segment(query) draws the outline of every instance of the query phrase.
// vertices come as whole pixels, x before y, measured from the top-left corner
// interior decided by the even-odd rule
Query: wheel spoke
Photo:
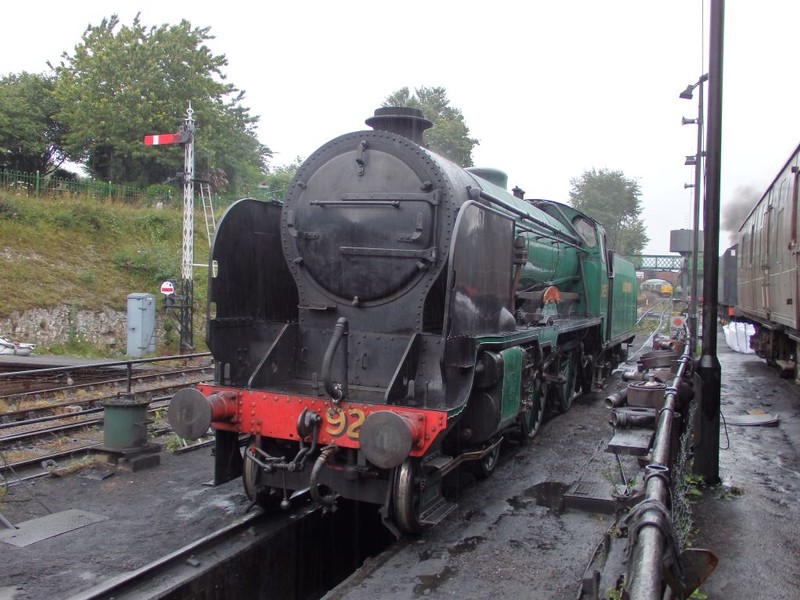
[[[558,359],[558,375],[562,378],[562,383],[556,384],[555,395],[556,407],[561,412],[566,412],[571,406],[575,393],[576,370],[575,357],[575,352],[567,352]]]
[[[525,407],[520,416],[520,421],[521,437],[523,441],[534,437],[538,431],[544,418],[544,409],[545,409],[541,383],[533,374],[525,382],[523,386],[524,403]]]

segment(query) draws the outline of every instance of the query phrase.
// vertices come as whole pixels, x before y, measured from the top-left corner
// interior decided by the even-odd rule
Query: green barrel
[[[147,444],[147,410],[150,400],[143,398],[137,398],[132,394],[126,394],[106,400],[102,403],[104,407],[104,447],[113,450],[120,450],[143,447]]]

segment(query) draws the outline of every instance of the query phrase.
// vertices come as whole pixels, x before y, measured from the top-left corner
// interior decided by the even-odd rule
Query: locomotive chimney
[[[383,107],[375,110],[374,115],[364,122],[373,129],[387,131],[407,138],[418,144],[423,146],[423,132],[434,124],[425,117],[420,109],[405,107]]]

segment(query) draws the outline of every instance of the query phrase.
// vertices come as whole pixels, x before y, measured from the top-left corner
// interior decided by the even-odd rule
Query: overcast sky
[[[440,86],[446,88],[451,105],[462,110],[471,136],[481,141],[473,153],[475,165],[504,169],[509,175],[509,187],[520,186],[532,197],[567,201],[572,179],[593,168],[619,170],[640,183],[643,214],[649,236],[648,253],[668,253],[671,229],[691,228],[693,191],[683,187],[694,179],[693,168],[684,165],[685,156],[696,153],[696,126],[681,126],[681,117],[697,117],[697,100],[679,100],[679,93],[708,69],[708,1],[692,0],[528,0],[363,2],[308,0],[296,2],[188,2],[181,0],[67,1],[4,2],[0,57],[0,74],[44,71],[78,43],[85,28],[116,12],[127,26],[138,11],[146,26],[189,20],[194,27],[211,27],[213,52],[228,56],[228,80],[246,92],[245,103],[260,118],[259,139],[275,152],[274,165],[309,155],[327,140],[345,132],[366,129],[364,122],[389,94],[402,87]],[[800,4],[797,0],[730,0],[726,3],[723,92],[722,213],[743,200],[750,206],[761,196],[800,141],[798,47]],[[727,246],[728,236],[723,230],[720,246]]]

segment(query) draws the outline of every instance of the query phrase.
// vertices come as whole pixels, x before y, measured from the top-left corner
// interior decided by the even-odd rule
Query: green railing
[[[646,270],[680,271],[683,265],[684,258],[679,255],[633,255],[628,257],[634,264],[636,270]]]
[[[95,198],[107,198],[129,202],[134,202],[146,199],[146,193],[140,188],[89,179],[71,179],[43,176],[39,172],[31,173],[3,169],[0,173],[0,189],[6,190],[18,195],[34,197],[85,196]]]
[[[0,170],[0,189],[18,195],[39,198],[55,198],[65,196],[82,196],[99,199],[104,198],[132,203],[163,200],[172,201],[182,197],[182,191],[177,187],[167,193],[161,188],[154,197],[153,192],[141,188],[84,178],[71,179],[43,176],[39,172],[33,173],[10,170]],[[246,193],[235,196],[212,195],[212,203],[216,211],[229,205],[240,198],[249,197],[266,201],[274,200],[281,201],[285,198],[286,189],[259,188],[251,193]],[[199,203],[199,188],[195,187],[195,202]]]

